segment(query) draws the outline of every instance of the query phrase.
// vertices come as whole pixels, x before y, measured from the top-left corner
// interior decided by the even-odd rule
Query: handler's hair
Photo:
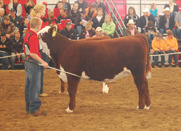
[[[36,6],[31,10],[30,15],[31,18],[36,16],[36,14],[41,12],[41,11],[45,10],[45,5],[41,4],[36,4],[38,5],[34,5]]]
[[[33,17],[32,19],[31,17],[30,24],[30,28],[35,28],[41,25],[42,24],[42,20],[41,19],[37,17]]]

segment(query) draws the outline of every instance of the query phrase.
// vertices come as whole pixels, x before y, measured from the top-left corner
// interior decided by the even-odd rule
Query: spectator
[[[23,52],[23,46],[22,48],[23,43],[23,39],[20,35],[19,29],[16,29],[14,33],[14,37],[12,39],[12,55],[13,55],[11,59],[12,67],[13,68],[14,68],[14,64],[16,60],[17,57],[19,62],[20,62],[20,59],[25,60],[25,56]],[[16,57],[15,55],[16,53]]]
[[[93,28],[97,29],[95,28],[99,27],[102,27],[103,22],[104,24],[105,17],[103,11],[103,9],[101,7],[97,9],[97,16],[95,16],[92,20],[93,24]]]
[[[106,8],[103,2],[103,0],[96,0],[95,4],[97,4],[97,8],[100,8],[100,6],[103,10],[104,15],[106,12]]]
[[[42,20],[44,21],[45,25],[46,26],[56,24],[56,16],[55,18],[53,10],[49,9],[48,12],[48,14],[43,17]]]
[[[27,17],[25,17],[19,28],[20,35],[21,35],[23,39],[24,37],[28,27],[29,22],[29,18]]]
[[[8,6],[8,8],[10,11],[13,7],[15,9],[17,16],[22,16],[22,5],[18,3],[18,0],[11,0],[11,1]]]
[[[170,30],[168,31],[167,32],[167,36],[164,41],[165,45],[165,49],[166,53],[176,53],[177,49],[178,51],[178,46],[177,39],[173,36],[173,32]],[[178,61],[177,54],[172,54],[174,55],[169,55],[169,60],[168,61],[170,68],[172,65],[171,66],[172,63],[172,56],[174,56],[175,64],[177,68],[178,66]]]
[[[135,23],[133,19],[130,19],[128,23],[127,24],[128,28],[126,30],[126,36],[133,36],[139,33],[137,29],[135,27]]]
[[[137,15],[134,7],[129,7],[128,12],[129,13],[125,16],[124,21],[124,23],[127,27],[127,23],[128,23],[130,19],[133,19],[137,28],[139,25],[139,16]]]
[[[63,8],[66,9],[68,14],[69,14],[71,10],[71,6],[70,3],[67,2],[67,0],[62,0],[63,4]]]
[[[152,21],[149,21],[148,23],[148,27],[147,25],[145,32],[146,30],[147,39],[148,37],[149,44],[151,44],[153,39],[154,39],[156,32],[155,26],[154,25]]]
[[[96,30],[96,34],[92,37],[99,37],[104,36],[102,32],[102,28],[101,27],[97,27]]]
[[[54,9],[54,16],[57,18],[61,15],[60,12],[61,9],[63,9],[63,2],[62,1],[58,1]]]
[[[175,23],[177,28],[176,29],[176,35],[180,41],[181,39],[181,12],[178,12],[175,17]]]
[[[6,6],[3,1],[5,0],[0,0],[0,8],[3,8],[4,10],[4,15],[7,15],[6,8],[7,8],[7,4]]]
[[[141,29],[141,33],[145,33],[145,29],[148,25],[149,20],[150,21],[154,22],[152,23],[155,24],[155,22],[154,18],[152,14],[149,14],[149,10],[147,8],[143,10],[143,16],[140,17],[140,25],[139,25]]]
[[[82,30],[80,37],[80,39],[83,39],[93,37],[95,34],[95,30],[92,29],[92,24],[89,22],[87,22],[85,26],[85,29]]]
[[[158,28],[159,24],[159,20],[158,22],[159,16],[158,9],[156,8],[156,4],[154,3],[151,4],[150,12],[153,16],[156,22],[156,25]]]
[[[14,23],[15,27],[19,28],[22,22],[22,18],[16,15],[16,12],[13,8],[12,10],[11,8],[9,17],[11,22]]]
[[[90,5],[92,6],[85,9],[87,17],[88,16],[92,21],[92,18],[96,16],[97,14],[97,5],[94,3]]]
[[[30,14],[30,11],[33,7],[34,9],[35,3],[32,1],[34,0],[27,0],[27,1],[25,5],[26,16]]]
[[[4,15],[5,13],[4,8],[0,8],[0,22],[4,21],[3,20]]]
[[[104,35],[109,35],[112,39],[115,31],[115,28],[116,26],[112,20],[110,15],[108,13],[105,17],[105,20],[102,26],[102,30]]]
[[[164,48],[165,50],[164,43],[164,42],[162,38],[162,34],[160,33],[159,32],[153,40],[152,43],[153,54],[155,55],[159,54],[164,54]],[[162,55],[161,58],[161,68],[162,66],[165,67],[165,59],[164,55]],[[154,66],[158,67],[158,56],[154,56]]]
[[[9,39],[10,37],[14,35],[15,26],[14,25],[11,21],[10,23],[10,19],[9,16],[5,15],[7,16],[4,16],[3,22],[0,23],[0,36],[3,31],[5,33],[7,38]]]
[[[165,4],[164,9],[168,7],[169,9],[170,7],[171,15],[172,16],[173,14],[174,18],[176,14],[179,10],[178,6],[175,2],[174,4],[174,0],[169,0],[169,4]]]
[[[45,17],[48,13],[48,9],[49,10],[47,6],[47,2],[45,1],[41,3],[45,6]]]
[[[86,12],[85,11],[81,11],[81,22],[80,23],[83,27],[84,28],[87,22],[91,22],[90,18],[87,16],[86,17]]]
[[[5,57],[5,56],[9,56],[11,54],[12,48],[12,44],[10,39],[6,38],[6,33],[2,32],[1,34],[0,45],[0,56]],[[11,65],[8,59],[9,58],[6,58],[2,59],[2,69],[10,69],[11,67]]]
[[[61,34],[72,40],[77,40],[77,34],[76,30],[72,28],[72,23],[71,22],[67,22],[66,24],[66,28],[65,28],[61,31],[60,32]]]
[[[88,3],[84,0],[77,0],[79,1],[75,1],[79,4],[79,10],[80,12],[86,9],[87,7],[88,9]]]
[[[164,34],[165,33],[169,30],[173,30],[173,29],[175,25],[174,16],[171,16],[170,14],[170,10],[167,6],[167,8],[165,8],[163,12],[164,12],[164,15],[160,17],[159,28],[160,33]]]

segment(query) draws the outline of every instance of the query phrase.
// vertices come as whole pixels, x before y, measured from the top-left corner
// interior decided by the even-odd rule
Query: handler
[[[40,110],[41,102],[39,98],[41,85],[41,66],[37,65],[40,63],[44,68],[48,68],[48,63],[47,63],[41,59],[38,36],[37,37],[37,32],[41,29],[42,21],[40,18],[34,17],[30,20],[30,30],[28,31],[27,32],[24,38],[24,44],[23,42],[24,51],[27,57],[25,63],[26,80],[25,89],[25,94],[26,108],[26,112],[35,116],[43,115],[47,115],[46,114],[44,111]],[[29,55],[28,53],[29,51]]]

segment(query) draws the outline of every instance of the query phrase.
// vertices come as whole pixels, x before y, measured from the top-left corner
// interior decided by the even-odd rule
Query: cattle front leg
[[[61,83],[60,92],[58,93],[64,93],[65,91],[65,82],[60,78]]]

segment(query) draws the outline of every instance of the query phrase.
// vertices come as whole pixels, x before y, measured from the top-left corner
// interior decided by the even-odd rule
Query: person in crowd
[[[91,22],[87,22],[85,26],[85,29],[82,30],[80,37],[80,39],[83,39],[93,37],[95,35],[95,31],[96,30],[92,29],[92,25]]]
[[[88,16],[92,21],[92,18],[96,16],[97,14],[97,4],[93,3],[92,2],[91,6],[85,9],[87,17]]]
[[[124,23],[127,27],[127,23],[128,23],[130,19],[133,19],[137,28],[139,25],[139,16],[137,15],[134,7],[129,7],[128,12],[129,13],[125,16],[124,21]]]
[[[100,8],[100,6],[103,10],[104,15],[106,12],[106,8],[103,2],[103,0],[96,0],[95,4],[97,4],[97,8]]]
[[[101,27],[97,27],[95,31],[96,31],[96,34],[92,37],[99,37],[104,36],[102,32],[102,28]]]
[[[165,52],[164,53],[165,46],[162,36],[161,32],[160,34],[159,32],[153,40],[152,43],[153,54],[155,55],[159,54],[164,54]],[[158,56],[154,56],[154,67],[158,67]],[[165,67],[165,59],[164,55],[162,55],[161,58],[161,68],[162,66]]]
[[[45,7],[45,17],[48,13],[48,9],[49,10],[47,6],[48,6],[48,4],[46,1],[42,2],[42,3]]]
[[[22,37],[23,39],[24,37],[28,27],[29,22],[29,18],[27,17],[26,16],[23,20],[23,21],[20,26],[19,29],[20,34]]]
[[[164,9],[168,7],[169,8],[171,12],[171,17],[173,14],[174,18],[176,14],[179,10],[178,6],[175,2],[174,4],[174,0],[168,0],[169,2],[169,4],[165,4]]]
[[[67,22],[66,24],[66,28],[65,28],[59,32],[61,33],[61,34],[72,40],[77,40],[77,34],[76,30],[72,28],[72,23],[71,22]]]
[[[178,46],[177,39],[173,36],[173,32],[170,30],[168,31],[167,32],[167,36],[164,41],[165,45],[165,49],[166,53],[176,53],[177,49],[178,51]],[[168,61],[170,68],[172,65],[171,66],[172,63],[172,56],[174,56],[175,64],[177,68],[178,66],[178,61],[177,54],[172,54],[174,55],[169,55],[169,60]]]
[[[84,0],[78,0],[76,1],[79,5],[79,10],[80,12],[86,9],[87,7],[88,9],[88,3]]]
[[[109,35],[112,39],[115,31],[116,24],[115,26],[115,24],[112,20],[111,16],[108,14],[105,15],[105,20],[103,24],[102,25],[102,31],[104,35]]]
[[[178,12],[175,17],[175,24],[177,28],[176,29],[176,36],[177,36],[180,42],[181,38],[181,12]]]
[[[54,16],[57,18],[61,15],[60,12],[61,9],[63,9],[63,2],[62,1],[58,1],[54,9]]]
[[[22,60],[20,59],[25,60],[25,56],[23,52],[24,52],[23,49],[22,44],[23,46],[23,39],[20,35],[19,29],[16,29],[14,33],[14,36],[11,41],[12,41],[12,55],[13,55],[11,59],[12,67],[14,70],[14,64],[16,60],[17,57],[18,59],[19,62]]]
[[[22,16],[22,11],[23,13],[22,9],[22,5],[18,3],[18,0],[10,0],[12,1],[8,4],[8,8],[10,11],[13,7],[15,9],[17,17],[18,16]]]
[[[44,68],[48,68],[48,63],[41,59],[42,57],[39,50],[39,42],[38,38],[37,33],[41,28],[41,25],[42,21],[40,18],[36,17],[32,17],[30,21],[30,28],[29,32],[26,33],[24,40],[23,47],[25,48],[25,44],[29,46],[29,51],[31,53],[26,52],[28,49],[24,49],[24,53],[28,56],[27,59],[27,61],[25,61],[26,82],[25,87],[25,94],[26,110],[27,114],[30,114],[34,116],[46,115],[46,113],[40,109],[41,104],[41,100],[39,98],[41,86],[41,70],[42,70],[40,65],[33,63],[40,63]],[[28,62],[28,61],[32,61],[33,62]],[[29,41],[28,39],[29,37]]]
[[[131,18],[127,24],[128,28],[126,30],[126,36],[133,36],[139,33],[140,32],[136,29],[134,20],[132,19]]]
[[[153,16],[155,20],[157,28],[159,25],[159,15],[157,7],[156,9],[156,4],[154,3],[151,4],[150,12]]]
[[[5,15],[7,16],[4,16],[3,22],[0,23],[0,36],[3,31],[5,33],[7,38],[10,39],[10,36],[11,38],[14,34],[15,27],[13,23],[9,21],[11,20],[10,19],[9,16]]]
[[[149,44],[151,44],[153,39],[154,39],[156,33],[156,29],[152,21],[150,21],[149,20],[148,25],[145,30],[146,32],[147,37],[149,42]]]
[[[3,20],[4,15],[5,13],[4,8],[0,8],[0,22],[4,21]]]
[[[160,17],[159,26],[159,30],[161,34],[162,32],[162,35],[168,31],[168,30],[172,30],[172,32],[175,26],[174,16],[171,16],[170,14],[170,10],[167,6],[167,8],[165,8],[163,12],[164,12],[164,15]]]
[[[7,7],[8,6],[4,4],[4,0],[0,0],[0,8],[3,8],[4,10],[4,15],[7,15],[6,9]]]
[[[11,40],[6,37],[6,33],[4,31],[2,34],[1,32],[0,43],[0,56],[2,57],[9,56],[11,54],[12,50],[12,44]],[[10,63],[8,58],[4,58],[3,60],[2,58],[2,69],[11,69],[12,65]]]
[[[64,10],[65,9],[66,9],[68,14],[69,14],[71,10],[71,6],[70,3],[67,2],[67,0],[62,0]]]
[[[16,12],[13,7],[10,11],[10,13],[9,17],[11,22],[14,23],[15,27],[19,28],[22,23],[22,17],[20,16],[18,16],[17,17]]]
[[[83,11],[81,11],[81,22],[80,23],[83,27],[84,29],[87,22],[92,22],[90,18],[87,16],[86,17],[86,13],[83,9]]]
[[[103,7],[102,9],[101,7],[97,9],[97,15],[92,19],[93,25],[92,24],[93,28],[97,29],[95,28],[99,27],[102,27],[103,22],[104,24],[105,16],[103,12]]]
[[[45,25],[46,26],[56,24],[56,16],[55,18],[53,10],[49,9],[48,12],[48,14],[43,17],[42,20],[44,21]]]
[[[139,27],[141,28],[141,33],[145,33],[145,29],[148,25],[148,22],[151,21],[152,21],[155,26],[155,20],[152,14],[149,14],[149,11],[146,7],[143,11],[143,16],[140,17]]]
[[[34,9],[35,3],[32,1],[34,0],[27,0],[27,1],[25,5],[26,16],[30,14],[30,11],[33,7]]]

